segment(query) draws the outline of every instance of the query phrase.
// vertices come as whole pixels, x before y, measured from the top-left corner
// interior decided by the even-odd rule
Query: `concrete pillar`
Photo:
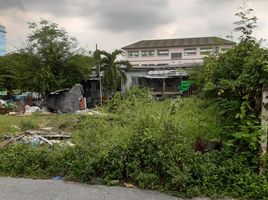
[[[163,83],[163,87],[162,90],[163,88],[162,93],[162,97],[165,98],[166,86],[165,82],[165,78],[162,79]]]
[[[265,159],[267,152],[267,145],[268,127],[268,86],[267,86],[263,88],[262,105],[261,119],[261,123],[262,129],[261,127],[262,132],[261,139],[261,147],[260,170],[260,174],[264,174],[265,172],[265,167],[264,169],[265,163]]]

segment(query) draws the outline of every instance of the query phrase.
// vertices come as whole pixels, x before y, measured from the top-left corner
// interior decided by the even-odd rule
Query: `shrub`
[[[106,116],[81,116],[74,127],[76,131],[73,135],[73,142],[77,145],[72,148],[54,146],[50,147],[35,147],[28,145],[18,145],[10,146],[0,149],[0,175],[24,176],[48,178],[59,175],[65,177],[65,179],[82,182],[111,184],[119,180],[132,183],[138,187],[170,192],[179,196],[201,196],[220,197],[227,196],[244,199],[265,199],[268,195],[267,190],[268,186],[267,175],[258,176],[258,164],[251,156],[237,152],[221,141],[223,129],[220,125],[217,111],[214,106],[195,98],[169,100],[158,102],[153,100],[143,101],[138,100],[130,101],[120,96],[120,103],[114,111]]]
[[[38,128],[38,126],[35,122],[31,121],[22,121],[19,126],[20,126],[21,130],[24,131],[26,130]]]

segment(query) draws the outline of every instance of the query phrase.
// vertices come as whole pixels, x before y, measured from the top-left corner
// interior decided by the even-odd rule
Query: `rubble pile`
[[[5,139],[1,146],[3,146],[20,143],[29,144],[36,146],[45,145],[53,146],[54,144],[58,144],[61,146],[74,146],[74,144],[70,142],[71,137],[71,133],[61,132],[63,131],[57,132],[53,131],[53,127],[45,127],[47,128],[43,128],[32,130],[28,130],[23,133],[20,134],[15,136],[5,136]]]

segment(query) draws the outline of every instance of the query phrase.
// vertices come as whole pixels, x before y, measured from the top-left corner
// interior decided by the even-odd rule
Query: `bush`
[[[22,121],[19,126],[20,126],[21,130],[23,131],[33,129],[38,128],[38,126],[35,122],[31,121]]]
[[[152,100],[134,100],[120,95],[120,105],[106,116],[81,116],[75,127],[76,131],[72,141],[77,145],[73,148],[51,147],[35,147],[27,145],[18,145],[10,146],[0,149],[0,175],[22,176],[47,178],[59,175],[68,180],[91,183],[103,183],[109,185],[119,180],[132,183],[142,188],[157,189],[155,190],[170,192],[178,196],[199,196],[220,197],[227,196],[244,199],[265,199],[268,195],[267,175],[258,176],[258,163],[251,160],[251,156],[237,152],[221,141],[223,129],[220,125],[217,110],[214,106],[195,98],[169,100],[159,102]]]

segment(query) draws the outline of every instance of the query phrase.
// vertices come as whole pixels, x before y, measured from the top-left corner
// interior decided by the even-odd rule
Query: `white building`
[[[171,94],[177,94],[179,93],[177,89],[180,82],[188,77],[187,69],[190,67],[202,66],[204,57],[210,53],[222,53],[235,46],[233,41],[228,40],[217,37],[201,37],[197,38],[185,38],[171,39],[149,40],[143,40],[126,46],[122,48],[126,53],[126,58],[134,67],[126,72],[127,78],[126,88],[132,85],[137,85],[151,88],[155,95],[159,95],[164,93]]]
[[[224,52],[228,49],[234,47],[235,43],[229,40],[224,39],[217,37],[201,37],[199,38],[185,38],[173,39],[151,40],[143,40],[129,45],[122,48],[127,54],[127,58],[135,67],[142,66],[159,66],[176,64],[193,63],[199,63],[203,62],[204,56],[211,52]]]
[[[1,25],[0,26],[0,56],[2,56],[6,54],[6,34],[5,27]]]

